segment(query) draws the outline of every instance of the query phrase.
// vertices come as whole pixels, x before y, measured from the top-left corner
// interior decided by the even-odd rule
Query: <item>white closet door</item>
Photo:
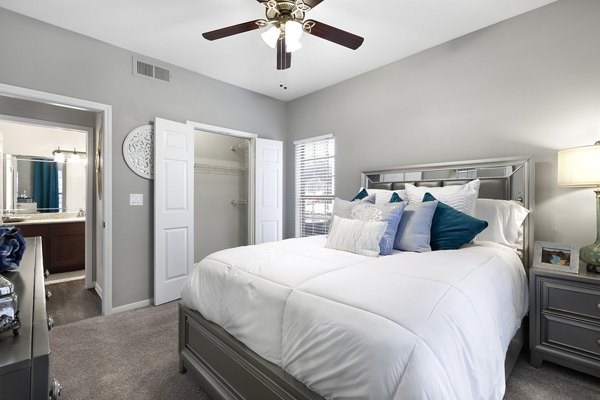
[[[283,205],[282,202],[283,181],[282,177],[283,171],[283,143],[279,141],[255,138],[255,244],[281,240],[282,238]]]
[[[194,164],[194,131],[193,126],[156,118],[154,133],[155,150],[154,195],[154,304],[159,305],[180,298],[183,285],[193,265],[194,255],[194,204],[193,200],[194,192],[193,182]]]

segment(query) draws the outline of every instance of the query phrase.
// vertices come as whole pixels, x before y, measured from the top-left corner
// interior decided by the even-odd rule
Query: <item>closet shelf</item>
[[[242,205],[246,205],[248,204],[248,200],[235,199],[230,201],[233,206]]]
[[[206,173],[236,174],[235,175],[246,173],[247,168],[242,167],[227,165],[208,164],[202,163],[195,163],[194,166],[195,171]]]

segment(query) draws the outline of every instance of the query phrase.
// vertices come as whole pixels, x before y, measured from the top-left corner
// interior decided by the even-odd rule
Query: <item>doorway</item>
[[[112,174],[111,156],[112,152],[112,108],[108,105],[4,84],[0,84],[0,99],[11,106],[3,108],[10,111],[5,119],[18,120],[26,117],[35,120],[35,116],[25,116],[20,113],[44,114],[51,108],[58,109],[57,114],[61,115],[61,122],[65,122],[63,117],[82,111],[93,117],[91,123],[85,123],[89,128],[83,128],[88,134],[85,152],[88,159],[86,190],[85,227],[85,237],[94,241],[86,240],[86,265],[94,265],[94,272],[91,279],[86,279],[86,287],[92,286],[102,299],[102,315],[109,315],[112,311],[112,196],[111,190]],[[62,124],[62,128],[73,130],[81,130],[82,125],[75,126]],[[30,103],[27,107],[15,107],[10,102]],[[66,156],[77,154],[76,150]]]
[[[93,275],[94,271],[92,255],[94,248],[92,224],[90,204],[93,193],[89,190],[93,186],[87,182],[93,178],[87,173],[88,143],[93,140],[93,128],[30,119],[0,116],[0,203],[3,224],[19,228],[25,237],[42,237],[43,257],[44,268],[49,274],[45,281],[48,299],[48,312],[52,314],[58,325],[101,314],[101,300],[94,290]]]

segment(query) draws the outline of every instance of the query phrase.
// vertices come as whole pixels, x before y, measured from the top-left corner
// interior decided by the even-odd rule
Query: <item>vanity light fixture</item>
[[[54,162],[63,163],[66,161],[70,163],[74,163],[75,164],[81,162],[81,159],[86,157],[86,152],[78,151],[74,147],[73,151],[65,150],[61,150],[59,146],[57,150],[52,151],[54,158]],[[67,155],[69,156],[67,159]]]
[[[81,159],[77,152],[75,148],[74,149],[73,154],[71,154],[68,160],[69,163],[76,164],[80,162],[81,160]]]
[[[61,150],[60,151],[60,147],[58,147],[58,149],[53,151],[52,153],[54,156],[54,162],[61,163],[65,162],[65,156]]]

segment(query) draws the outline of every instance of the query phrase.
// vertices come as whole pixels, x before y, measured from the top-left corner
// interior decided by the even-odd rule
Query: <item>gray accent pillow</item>
[[[431,233],[431,227],[432,221],[437,205],[438,201],[431,201],[422,203],[410,204],[405,208],[400,221],[394,243],[394,248],[402,251],[423,252],[431,251],[430,243]]]

